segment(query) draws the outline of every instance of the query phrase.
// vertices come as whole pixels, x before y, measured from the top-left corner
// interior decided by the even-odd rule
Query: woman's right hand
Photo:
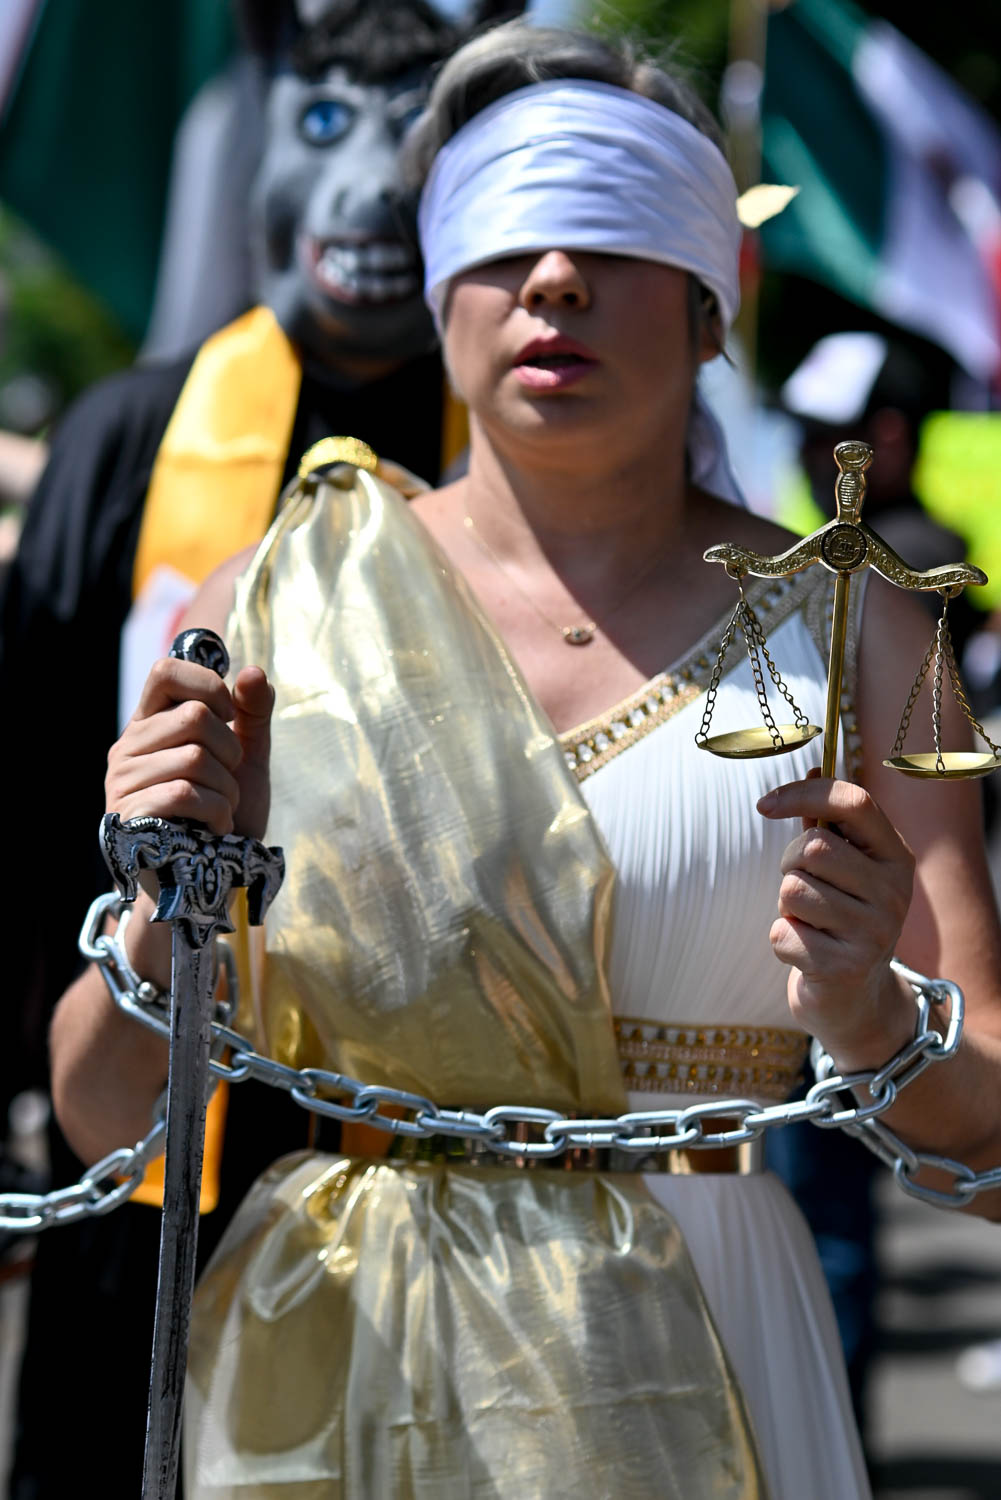
[[[182,818],[198,820],[216,834],[237,833],[262,839],[268,816],[270,796],[269,772],[270,724],[274,693],[263,671],[255,666],[242,669],[231,690],[213,670],[185,661],[165,657],[154,664],[134,715],[109,754],[105,784],[107,808],[125,820],[144,815],[174,820]]]

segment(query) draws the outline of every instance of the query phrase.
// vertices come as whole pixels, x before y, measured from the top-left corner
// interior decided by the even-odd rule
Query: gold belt
[[[809,1038],[799,1029],[743,1025],[732,1023],[711,1024],[680,1021],[662,1023],[615,1015],[614,1026],[624,1086],[630,1093],[645,1092],[670,1095],[689,1094],[702,1096],[729,1095],[781,1102],[788,1098],[801,1077],[809,1046]]]
[[[763,1143],[761,1139],[736,1145],[656,1150],[644,1153],[614,1147],[569,1148],[558,1156],[547,1158],[500,1154],[483,1141],[440,1135],[424,1137],[390,1136],[369,1126],[347,1123],[341,1126],[340,1149],[347,1155],[405,1163],[431,1162],[482,1167],[496,1166],[553,1171],[585,1170],[612,1173],[651,1173],[677,1175],[746,1175],[763,1170]],[[712,1118],[713,1132],[738,1129],[737,1118]],[[524,1139],[516,1122],[508,1125],[509,1136]]]
[[[735,1095],[780,1102],[789,1097],[801,1075],[810,1040],[795,1028],[673,1021],[668,1024],[616,1015],[614,1027],[623,1080],[627,1092],[708,1096]],[[591,1170],[612,1173],[658,1173],[674,1175],[745,1175],[763,1170],[763,1141],[759,1140],[733,1145],[674,1148],[643,1153],[614,1147],[572,1148],[549,1158],[495,1152],[481,1140],[445,1136],[393,1137],[364,1124],[344,1123],[336,1148],[354,1156],[401,1162],[441,1162],[477,1166],[506,1166],[553,1171]],[[507,1123],[508,1139],[529,1140],[533,1128],[516,1121]],[[714,1134],[739,1129],[738,1118],[713,1118],[710,1127]]]

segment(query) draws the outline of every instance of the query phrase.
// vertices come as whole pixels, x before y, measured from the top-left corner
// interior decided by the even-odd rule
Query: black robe
[[[145,495],[160,442],[193,359],[136,368],[91,388],[67,413],[57,432],[3,590],[0,689],[7,709],[0,753],[7,804],[6,906],[18,937],[6,945],[0,1109],[22,1088],[47,1086],[45,1036],[54,1004],[81,967],[75,940],[89,901],[111,886],[97,843],[107,749],[117,736],[119,640],[132,600],[132,573]],[[130,1204],[105,1218],[48,1230],[39,1237],[17,1416],[10,1500],[62,1500],[88,1476],[109,1497],[139,1494],[159,1231],[158,1211]],[[429,355],[378,381],[345,392],[305,373],[282,486],[294,473],[301,453],[323,435],[352,435],[430,480],[439,472],[443,380],[438,355]],[[308,1116],[284,1096],[259,1084],[231,1089],[219,1207],[201,1221],[198,1258],[202,1264],[254,1178],[279,1155],[307,1145]],[[80,1176],[80,1164],[54,1126],[50,1138],[53,1184],[63,1186]]]

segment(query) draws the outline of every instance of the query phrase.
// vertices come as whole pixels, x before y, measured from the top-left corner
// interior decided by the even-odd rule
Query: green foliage
[[[136,350],[101,303],[83,288],[39,242],[6,210],[0,207],[0,308],[0,390],[18,376],[33,375],[44,381],[54,394],[54,416],[91,383],[131,362]]]
[[[602,31],[624,31],[647,36],[659,42],[676,38],[693,58],[711,64],[717,62],[726,49],[730,15],[730,0],[599,0],[595,12],[593,24]]]
[[[720,78],[726,61],[730,20],[731,0],[597,0],[591,25],[598,31],[632,35],[647,41],[692,73],[694,82],[707,103],[715,109]]]
[[[914,0],[853,0],[873,17],[889,22],[951,74],[973,99],[1001,121],[1001,63],[994,40],[997,34],[997,0],[965,0],[962,7],[951,10],[946,26],[939,8],[915,6]],[[718,85],[728,55],[730,30],[739,14],[751,14],[758,4],[774,4],[776,0],[595,0],[593,24],[600,30],[623,30],[649,38],[658,44],[677,42],[680,61],[690,60],[705,77]],[[715,94],[706,92],[707,102],[715,103]]]

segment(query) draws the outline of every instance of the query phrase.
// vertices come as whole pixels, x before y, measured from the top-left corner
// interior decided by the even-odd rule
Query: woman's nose
[[[549,250],[534,261],[520,288],[519,301],[527,310],[556,305],[585,308],[590,305],[591,295],[587,282],[575,258],[563,250]]]

